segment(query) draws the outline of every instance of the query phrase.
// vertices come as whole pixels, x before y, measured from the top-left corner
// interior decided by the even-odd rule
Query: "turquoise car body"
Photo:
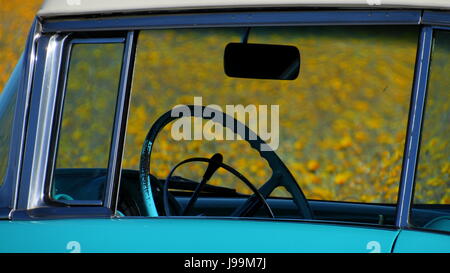
[[[284,221],[274,222],[261,220],[203,219],[165,219],[161,218],[123,219],[84,219],[5,221],[0,222],[1,234],[0,252],[10,252],[14,253],[27,252],[45,253],[60,252],[74,253],[78,252],[105,253],[116,252],[137,253],[141,252],[156,253],[324,253],[366,253],[449,252],[450,239],[448,235],[421,231],[388,229],[369,227],[345,226],[339,223],[304,223]]]

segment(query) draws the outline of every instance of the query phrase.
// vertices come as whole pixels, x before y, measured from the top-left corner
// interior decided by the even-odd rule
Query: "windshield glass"
[[[418,35],[417,27],[346,26],[324,27],[270,27],[155,30],[140,31],[123,163],[125,169],[138,170],[141,152],[146,134],[158,118],[178,105],[201,105],[214,108],[233,116],[256,132],[281,159],[308,199],[384,203],[395,203],[401,170]],[[224,129],[220,122],[215,126],[204,119],[186,117],[171,123],[161,131],[152,147],[150,173],[163,180],[177,163],[191,157],[210,157],[215,153],[222,153],[224,162],[234,167],[259,188],[279,169],[269,167],[268,161],[260,157],[259,149],[254,149],[244,140]],[[295,46],[301,55],[299,74],[294,80],[253,79],[230,77],[224,71],[224,50],[229,43],[246,42],[251,43]],[[242,193],[252,193],[244,184],[220,170],[208,184],[235,188]],[[205,171],[206,164],[193,164],[177,169],[177,175],[198,181]],[[281,188],[273,191],[272,196],[289,197],[289,193]],[[176,116],[187,116],[177,111]]]

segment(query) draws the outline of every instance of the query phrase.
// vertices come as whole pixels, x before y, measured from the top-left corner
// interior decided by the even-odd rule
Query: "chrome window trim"
[[[128,118],[128,112],[130,100],[135,59],[138,33],[137,31],[129,31],[126,35],[122,64],[116,108],[113,129],[108,167],[107,185],[105,191],[105,195],[104,206],[111,209],[114,216],[117,209],[119,194],[121,173],[122,171],[122,160],[126,134],[126,129]]]
[[[413,88],[410,106],[407,131],[404,150],[402,167],[397,204],[396,226],[400,228],[408,227],[409,223],[409,218],[413,194],[413,190],[416,166],[419,146],[419,142],[423,112],[430,60],[432,37],[432,28],[428,26],[422,27],[418,45],[413,82]]]
[[[62,35],[57,34],[50,36],[43,36],[39,39],[37,47],[38,56],[38,60],[31,99],[29,124],[27,130],[27,142],[25,146],[24,163],[19,197],[17,209],[22,210],[45,206],[44,198],[44,184],[49,157],[51,135],[54,118],[54,113],[57,97],[57,91],[60,80],[60,72],[62,64],[62,60],[64,43],[67,39],[67,35]]]
[[[127,79],[131,80],[132,62],[134,37],[134,32],[125,33],[121,32],[116,35],[104,37],[90,34],[90,38],[78,38],[66,33],[49,35],[43,34],[38,43],[39,59],[37,66],[31,101],[30,119],[27,134],[30,141],[26,142],[25,163],[18,206],[13,215],[14,219],[54,218],[66,213],[68,217],[91,216],[95,215],[101,217],[111,217],[112,213],[111,208],[116,201],[112,194],[118,192],[119,176],[110,174],[120,167],[120,160],[116,160],[123,144],[122,131],[116,128],[125,128],[123,111],[131,85]],[[57,149],[56,147],[62,115],[62,106],[66,89],[67,75],[72,44],[86,44],[87,43],[103,44],[108,43],[122,43],[124,47],[124,53],[121,66],[121,75],[116,105],[116,109],[121,109],[120,113],[115,112],[114,127],[112,134],[112,144],[108,166],[113,167],[108,173],[107,196],[105,203],[79,202],[73,201],[68,204],[53,202],[48,197]]]
[[[43,22],[43,33],[56,32],[104,31],[111,30],[134,30],[168,28],[230,27],[247,26],[278,26],[333,25],[396,25],[419,24],[421,20],[421,10],[365,10],[317,10],[313,11],[309,10],[291,11],[258,11],[254,12],[232,11],[226,12],[200,11],[196,13],[187,13],[167,14],[133,15],[120,17],[80,18],[45,19]]]
[[[425,11],[423,14],[422,18],[421,23],[425,25],[444,26],[450,26],[450,11]]]

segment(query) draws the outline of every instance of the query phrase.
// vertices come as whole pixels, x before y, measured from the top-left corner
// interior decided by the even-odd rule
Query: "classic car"
[[[32,23],[25,49],[0,97],[0,252],[179,252],[196,253],[351,252],[374,253],[418,252],[450,252],[450,103],[450,2],[446,0],[321,0],[243,1],[46,0]]]

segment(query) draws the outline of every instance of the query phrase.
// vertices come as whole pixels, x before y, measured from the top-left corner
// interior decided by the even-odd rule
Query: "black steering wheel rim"
[[[307,200],[291,173],[275,152],[271,150],[266,150],[258,149],[264,145],[268,146],[262,139],[245,125],[234,118],[218,110],[203,106],[195,105],[183,105],[182,107],[187,107],[189,111],[184,111],[190,113],[191,117],[197,117],[205,119],[214,119],[218,114],[222,115],[222,119],[215,119],[222,122],[222,125],[230,129],[236,134],[244,133],[243,139],[247,141],[253,149],[257,150],[262,158],[267,161],[272,171],[272,175],[259,190],[263,197],[267,198],[275,188],[281,186],[285,187],[288,192],[290,192],[302,218],[307,219],[313,219],[313,214]],[[183,115],[177,116],[173,116],[173,110],[170,110],[159,117],[148,132],[145,139],[142,147],[139,170],[141,187],[145,198],[153,195],[152,188],[150,181],[150,164],[153,145],[159,133],[166,125],[175,120],[184,117],[188,117]],[[233,214],[242,215],[244,211],[248,211],[258,205],[256,198],[249,198],[241,211],[237,211]],[[206,108],[213,114],[210,118],[202,115]],[[156,180],[157,187],[161,189],[164,187]],[[197,107],[201,107],[201,111],[193,111]],[[230,119],[234,123],[223,122]],[[251,135],[254,139],[246,137]],[[232,128],[228,127],[232,124]],[[238,131],[242,129],[245,131]]]

